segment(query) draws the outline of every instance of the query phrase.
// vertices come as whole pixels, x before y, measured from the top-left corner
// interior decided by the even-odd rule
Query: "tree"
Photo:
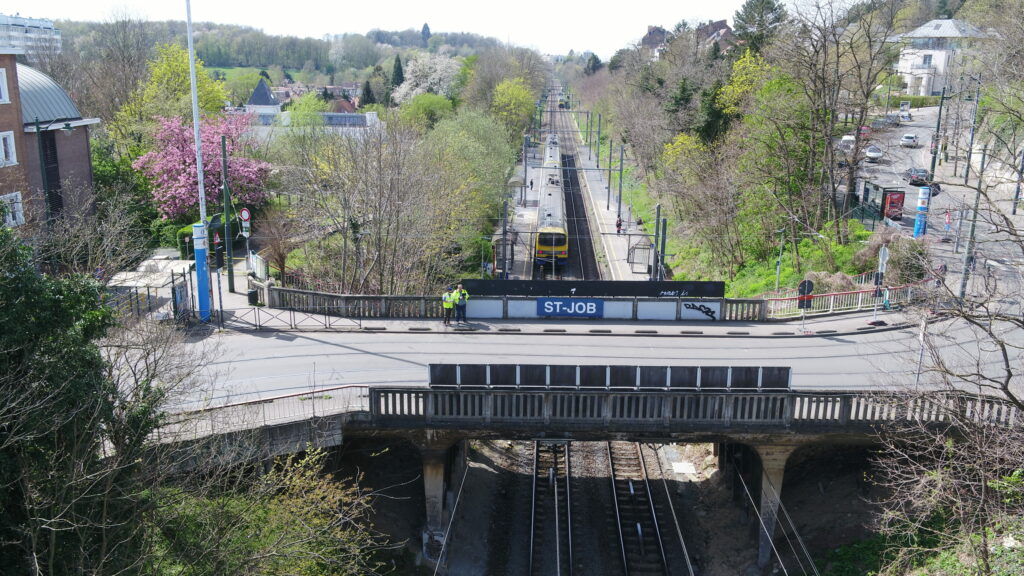
[[[501,82],[495,88],[490,110],[492,115],[505,126],[507,135],[511,141],[517,140],[529,125],[533,114],[535,98],[522,77]]]
[[[424,23],[421,30],[421,35],[423,42],[422,47],[426,48],[429,46],[429,42],[431,37],[431,32],[428,24]]]
[[[160,117],[191,117],[191,85],[188,52],[180,46],[169,44],[157,47],[157,55],[148,65],[149,78],[143,87],[133,93],[118,111],[110,127],[113,138],[122,151],[127,151],[131,158],[144,151],[149,144],[148,139],[156,129],[156,119]],[[201,112],[211,114],[220,112],[227,98],[227,94],[222,84],[214,80],[206,71],[201,61],[196,61],[198,105]]]
[[[390,81],[392,87],[400,86],[404,81],[404,74],[400,54],[396,54]]]
[[[454,114],[454,106],[450,100],[440,95],[425,93],[416,96],[401,106],[400,113],[403,121],[421,127],[426,131],[430,130],[440,121]]]
[[[589,76],[594,74],[602,68],[603,64],[600,59],[596,54],[591,53],[588,58],[584,70],[584,74]]]
[[[360,106],[365,106],[378,103],[376,99],[369,79],[367,79],[364,83],[362,94],[360,102]]]
[[[457,89],[461,67],[458,61],[446,56],[431,54],[419,54],[409,61],[404,74],[405,80],[401,85],[396,87],[392,95],[394,103],[400,104],[421,94],[427,93],[440,95],[453,100],[457,95]]]
[[[177,217],[190,212],[198,203],[198,186],[193,129],[179,118],[164,118],[159,121],[160,129],[156,136],[157,143],[154,150],[135,160],[134,167],[144,172],[152,183],[153,198],[164,217]],[[228,176],[233,199],[237,202],[259,206],[266,198],[265,186],[270,170],[269,164],[244,158],[237,154],[243,147],[243,137],[250,124],[250,119],[244,115],[203,119],[201,128],[206,202],[213,204],[219,203],[219,187],[221,183],[221,136],[227,136],[226,146],[229,157]]]
[[[787,16],[784,6],[776,0],[746,0],[740,9],[735,13],[733,29],[737,37],[751,50],[756,53],[760,53],[766,45],[780,29]]]

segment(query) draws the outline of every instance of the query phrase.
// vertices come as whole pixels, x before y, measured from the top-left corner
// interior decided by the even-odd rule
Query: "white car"
[[[909,147],[914,148],[918,147],[919,143],[918,138],[915,134],[904,134],[900,140],[900,147]]]
[[[864,155],[868,162],[878,163],[884,154],[883,150],[879,147],[875,145],[870,145],[865,148]]]

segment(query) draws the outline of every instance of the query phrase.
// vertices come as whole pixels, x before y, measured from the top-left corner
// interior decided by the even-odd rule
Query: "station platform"
[[[577,149],[577,167],[582,192],[586,202],[591,231],[596,236],[595,251],[602,273],[602,280],[650,280],[647,262],[650,252],[642,248],[636,253],[646,256],[642,262],[629,263],[630,247],[639,244],[647,247],[654,239],[645,231],[637,227],[636,218],[626,197],[621,204],[622,232],[617,234],[615,223],[619,215],[618,189],[609,189],[609,178],[606,159],[599,164],[595,151],[581,143],[578,132],[575,136]],[[531,260],[533,232],[537,224],[539,200],[543,175],[543,148],[539,145],[528,149],[526,156],[525,186],[510,205],[509,233],[515,235],[515,261],[510,267],[509,279],[527,280],[532,279],[533,268]],[[523,177],[523,166],[519,165],[515,173],[517,177]]]

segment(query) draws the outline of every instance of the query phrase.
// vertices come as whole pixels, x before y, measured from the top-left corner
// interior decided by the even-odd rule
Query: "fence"
[[[269,307],[351,318],[440,319],[443,315],[440,298],[433,296],[382,296],[342,295],[283,288],[273,286],[268,289],[268,298],[266,302]],[[637,320],[646,319],[644,315],[656,306],[666,303],[675,305],[675,319],[679,320],[686,302],[705,303],[721,306],[717,320],[742,321],[765,321],[765,300],[694,299],[672,298],[629,298],[613,297],[603,299],[607,311],[613,303],[624,304],[630,311],[625,319]],[[505,296],[501,297],[480,297],[472,299],[470,305],[475,306],[482,302],[500,303],[501,319],[526,317],[531,319],[535,316],[518,316],[509,312],[511,303],[529,303],[534,300],[527,297]]]
[[[140,318],[144,315],[153,312],[157,296],[156,289],[148,287],[141,288],[135,287],[111,286],[106,301],[106,305],[113,310],[120,318]]]
[[[770,319],[782,319],[795,318],[804,315],[809,316],[876,309],[888,309],[894,306],[912,304],[917,299],[925,295],[924,282],[896,287],[884,288],[882,297],[875,297],[875,288],[855,291],[816,295],[812,296],[810,309],[799,309],[799,297],[771,298],[766,300],[766,316]]]

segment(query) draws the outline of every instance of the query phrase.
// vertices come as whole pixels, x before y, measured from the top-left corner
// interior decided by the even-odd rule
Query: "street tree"
[[[134,166],[145,174],[152,183],[153,198],[162,215],[173,218],[189,213],[198,204],[198,180],[192,127],[177,117],[160,119],[154,149],[134,162]],[[233,198],[238,202],[256,206],[265,201],[267,193],[265,187],[270,170],[270,164],[248,159],[241,155],[245,145],[243,137],[251,122],[247,116],[237,115],[203,119],[201,132],[204,167],[204,183],[208,203],[215,204],[219,201],[218,186],[222,184],[221,137],[226,137],[226,149],[228,156],[228,178]]]

